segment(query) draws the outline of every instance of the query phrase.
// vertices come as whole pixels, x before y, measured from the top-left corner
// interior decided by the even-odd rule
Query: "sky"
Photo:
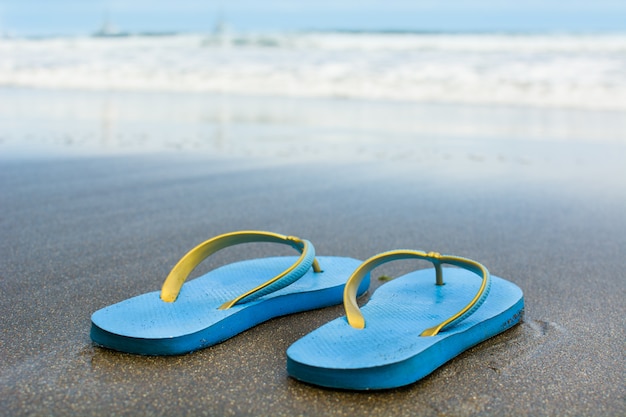
[[[363,0],[110,0],[0,0],[0,32],[18,36],[81,35],[94,33],[107,19],[120,30],[133,33],[144,32],[211,32],[219,19],[226,22],[231,30],[243,32],[320,30],[362,30],[455,31],[572,32],[626,32],[626,0],[389,0],[385,1]]]

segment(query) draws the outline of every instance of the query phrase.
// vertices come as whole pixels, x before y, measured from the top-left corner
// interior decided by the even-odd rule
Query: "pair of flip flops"
[[[91,338],[96,344],[119,351],[148,355],[173,355],[186,353],[216,344],[274,317],[343,303],[347,315],[331,321],[292,344],[287,351],[287,371],[295,379],[321,386],[357,390],[394,388],[415,382],[467,349],[511,327],[520,321],[524,306],[523,294],[520,288],[508,281],[491,275],[483,265],[465,258],[411,250],[399,250],[382,253],[364,261],[342,257],[316,257],[313,245],[307,240],[267,232],[243,231],[218,236],[199,245],[186,254],[170,272],[161,290],[137,296],[99,310],[92,315]],[[185,283],[192,270],[210,255],[226,247],[250,242],[269,242],[289,245],[299,252],[301,256],[261,258],[233,263],[213,270],[203,276]],[[419,270],[394,279],[378,289],[361,309],[355,300],[369,288],[370,271],[380,265],[399,259],[421,259],[430,261],[435,269]]]

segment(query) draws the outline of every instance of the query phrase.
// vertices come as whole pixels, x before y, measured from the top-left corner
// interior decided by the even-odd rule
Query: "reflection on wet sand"
[[[64,152],[114,153],[168,151],[176,150],[199,152],[209,155],[279,157],[364,158],[385,159],[446,160],[453,157],[475,161],[531,161],[536,158],[536,150],[556,145],[558,153],[577,144],[608,144],[622,146],[626,143],[626,118],[621,111],[605,111],[475,106],[332,99],[302,99],[267,97],[248,97],[223,94],[184,93],[59,91],[52,90],[4,89],[0,97],[0,128],[3,148]]]

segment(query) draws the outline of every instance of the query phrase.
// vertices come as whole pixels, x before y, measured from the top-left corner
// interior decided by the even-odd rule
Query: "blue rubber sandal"
[[[216,344],[271,318],[341,303],[346,278],[362,261],[340,257],[315,257],[314,247],[309,241],[267,232],[243,231],[221,235],[200,244],[185,255],[172,270],[163,284],[162,290],[137,296],[99,310],[92,315],[91,338],[98,345],[124,352],[148,355],[169,355],[182,354]],[[302,254],[298,257],[269,257],[236,262],[216,269],[183,285],[193,269],[211,254],[229,246],[251,242],[268,242],[290,245]],[[369,287],[369,275],[359,287],[357,292],[362,295]]]
[[[366,261],[356,269],[347,282],[344,293],[345,316],[330,322],[296,341],[287,351],[287,370],[292,377],[305,382],[327,387],[356,390],[395,388],[416,382],[464,351],[477,344],[504,331],[519,322],[523,314],[524,302],[522,290],[509,281],[491,275],[483,265],[465,258],[408,250],[399,250],[380,254]],[[384,263],[399,259],[423,259],[432,262],[436,268],[416,271],[395,279],[378,288],[361,310],[356,303],[357,288],[372,269]],[[460,268],[442,268],[441,264],[449,264]]]

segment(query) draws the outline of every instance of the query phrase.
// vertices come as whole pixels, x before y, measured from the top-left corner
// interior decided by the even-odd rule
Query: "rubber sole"
[[[389,389],[411,384],[421,379],[464,351],[508,329],[518,323],[523,315],[524,301],[521,289],[508,281],[492,276],[491,292],[482,306],[471,316],[457,325],[431,337],[420,337],[420,332],[448,317],[468,302],[475,293],[480,280],[467,271],[455,268],[444,268],[445,286],[436,286],[433,281],[434,270],[417,271],[398,278],[378,288],[366,305],[361,308],[366,321],[366,328],[361,330],[352,328],[343,316],[321,327],[294,343],[287,351],[287,370],[289,375],[301,381],[325,387],[355,390]]]
[[[219,343],[263,322],[276,317],[324,307],[341,303],[346,279],[361,261],[349,258],[329,257],[317,257],[324,272],[316,273],[310,271],[297,281],[287,287],[253,301],[222,310],[217,309],[223,303],[283,270],[294,262],[294,256],[257,259],[233,263],[214,270],[203,276],[185,283],[176,302],[166,303],[159,299],[159,291],[140,295],[99,310],[92,315],[91,338],[95,344],[118,351],[146,355],[174,355],[187,353]],[[366,291],[369,284],[369,280],[359,288],[360,295]]]

